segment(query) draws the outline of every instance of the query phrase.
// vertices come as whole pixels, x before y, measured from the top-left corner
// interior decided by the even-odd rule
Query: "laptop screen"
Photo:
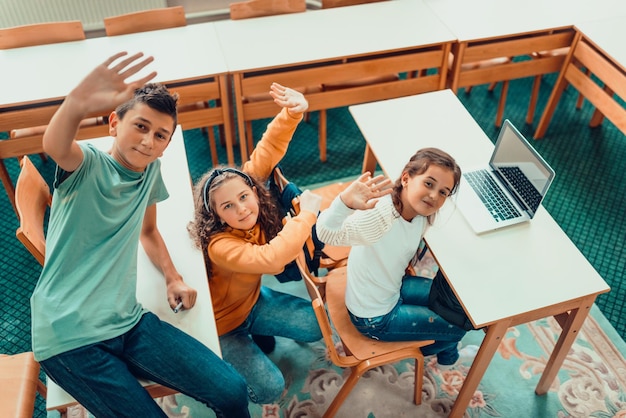
[[[496,143],[490,162],[491,166],[501,179],[506,182],[512,192],[523,202],[531,217],[535,214],[555,175],[554,171],[510,122],[509,120],[505,120]]]

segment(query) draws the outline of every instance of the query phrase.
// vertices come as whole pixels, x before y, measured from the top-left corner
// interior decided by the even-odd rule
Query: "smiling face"
[[[217,215],[223,223],[227,224],[232,228],[246,231],[252,229],[257,223],[259,212],[259,204],[255,188],[249,186],[242,177],[236,176],[223,181],[220,187],[211,192],[212,205]]]
[[[110,135],[116,138],[111,151],[113,158],[126,168],[134,171],[141,172],[152,162],[161,156],[169,144],[174,130],[174,120],[170,115],[158,111],[142,103],[138,103],[127,111],[121,120],[114,111],[110,117]]]
[[[408,221],[419,215],[427,217],[436,213],[445,202],[447,197],[451,194],[454,189],[455,183],[453,171],[448,168],[442,167],[438,165],[431,164],[424,173],[410,177],[406,170],[402,175],[402,191],[400,197],[403,204],[402,217]]]

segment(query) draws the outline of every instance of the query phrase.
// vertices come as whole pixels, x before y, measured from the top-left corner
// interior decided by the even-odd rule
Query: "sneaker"
[[[450,370],[455,368],[459,365],[466,361],[474,359],[478,351],[479,347],[475,345],[467,345],[459,350],[459,357],[455,363],[448,365],[437,364],[437,368],[442,371]]]

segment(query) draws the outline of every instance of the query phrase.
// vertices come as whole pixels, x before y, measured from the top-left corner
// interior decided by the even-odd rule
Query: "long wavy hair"
[[[431,148],[419,149],[409,160],[403,169],[401,174],[395,182],[392,190],[392,200],[398,213],[402,213],[403,208],[403,204],[401,200],[401,193],[403,188],[402,183],[402,174],[407,173],[410,178],[422,174],[427,171],[432,164],[451,171],[453,175],[454,184],[452,189],[450,195],[454,194],[457,190],[461,179],[461,169],[453,158],[447,153],[437,148]],[[429,225],[433,224],[437,213],[427,216],[427,221]]]
[[[257,223],[261,226],[266,242],[275,237],[282,228],[282,215],[275,199],[263,183],[259,180],[242,172],[241,170],[220,166],[210,170],[199,179],[194,186],[194,201],[195,205],[194,218],[188,225],[188,230],[195,246],[203,252],[208,275],[211,277],[211,265],[207,250],[208,244],[213,236],[230,228],[227,224],[222,223],[216,211],[215,202],[213,198],[214,192],[226,182],[236,178],[243,179],[251,187],[255,188],[259,204],[259,211]]]

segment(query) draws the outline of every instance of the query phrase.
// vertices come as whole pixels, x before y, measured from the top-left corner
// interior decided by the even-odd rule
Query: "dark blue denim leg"
[[[357,318],[351,315],[353,322],[362,333],[371,337],[386,341],[436,340],[433,344],[422,348],[423,355],[437,354],[438,362],[443,365],[452,364],[457,360],[459,356],[457,347],[459,342],[465,334],[465,330],[451,324],[432,311],[427,307],[428,295],[430,288],[430,279],[414,277],[406,277],[401,292],[402,297],[394,308],[386,315],[374,318]]]
[[[244,378],[248,387],[248,396],[252,402],[260,404],[270,403],[278,400],[285,389],[285,381],[281,371],[277,366],[256,344],[251,337],[246,323],[235,330],[220,337],[220,344],[224,360],[230,363]]]
[[[292,339],[299,342],[313,342],[323,338],[310,300],[279,292],[262,286],[260,296],[249,317],[249,330],[251,334],[279,336]]]
[[[310,301],[287,294],[275,291],[266,287],[262,287],[259,299],[245,322],[238,328],[220,337],[220,341],[223,357],[228,362],[232,364],[243,376],[247,382],[250,399],[256,403],[268,403],[279,399],[285,387],[285,382],[281,371],[259,348],[251,339],[250,334],[278,336],[292,339],[301,342],[311,342],[319,340],[322,336]]]
[[[164,413],[138,382],[136,377],[131,374],[125,362],[118,357],[123,351],[123,337],[117,338],[86,346],[60,354],[45,360],[40,363],[47,376],[72,396],[93,415],[97,417],[167,417]]]
[[[249,417],[246,388],[243,378],[228,364],[217,356],[203,344],[176,328],[158,319],[155,315],[147,313],[133,329],[123,336],[67,352],[42,362],[42,366],[48,375],[97,417],[160,417],[165,416],[158,406],[137,382],[136,375],[176,389],[212,408],[218,417]]]
[[[146,313],[140,322],[127,336],[125,356],[134,374],[174,388],[213,409],[218,417],[249,417],[246,382],[235,369],[200,342],[177,328],[159,319],[154,314]]]

